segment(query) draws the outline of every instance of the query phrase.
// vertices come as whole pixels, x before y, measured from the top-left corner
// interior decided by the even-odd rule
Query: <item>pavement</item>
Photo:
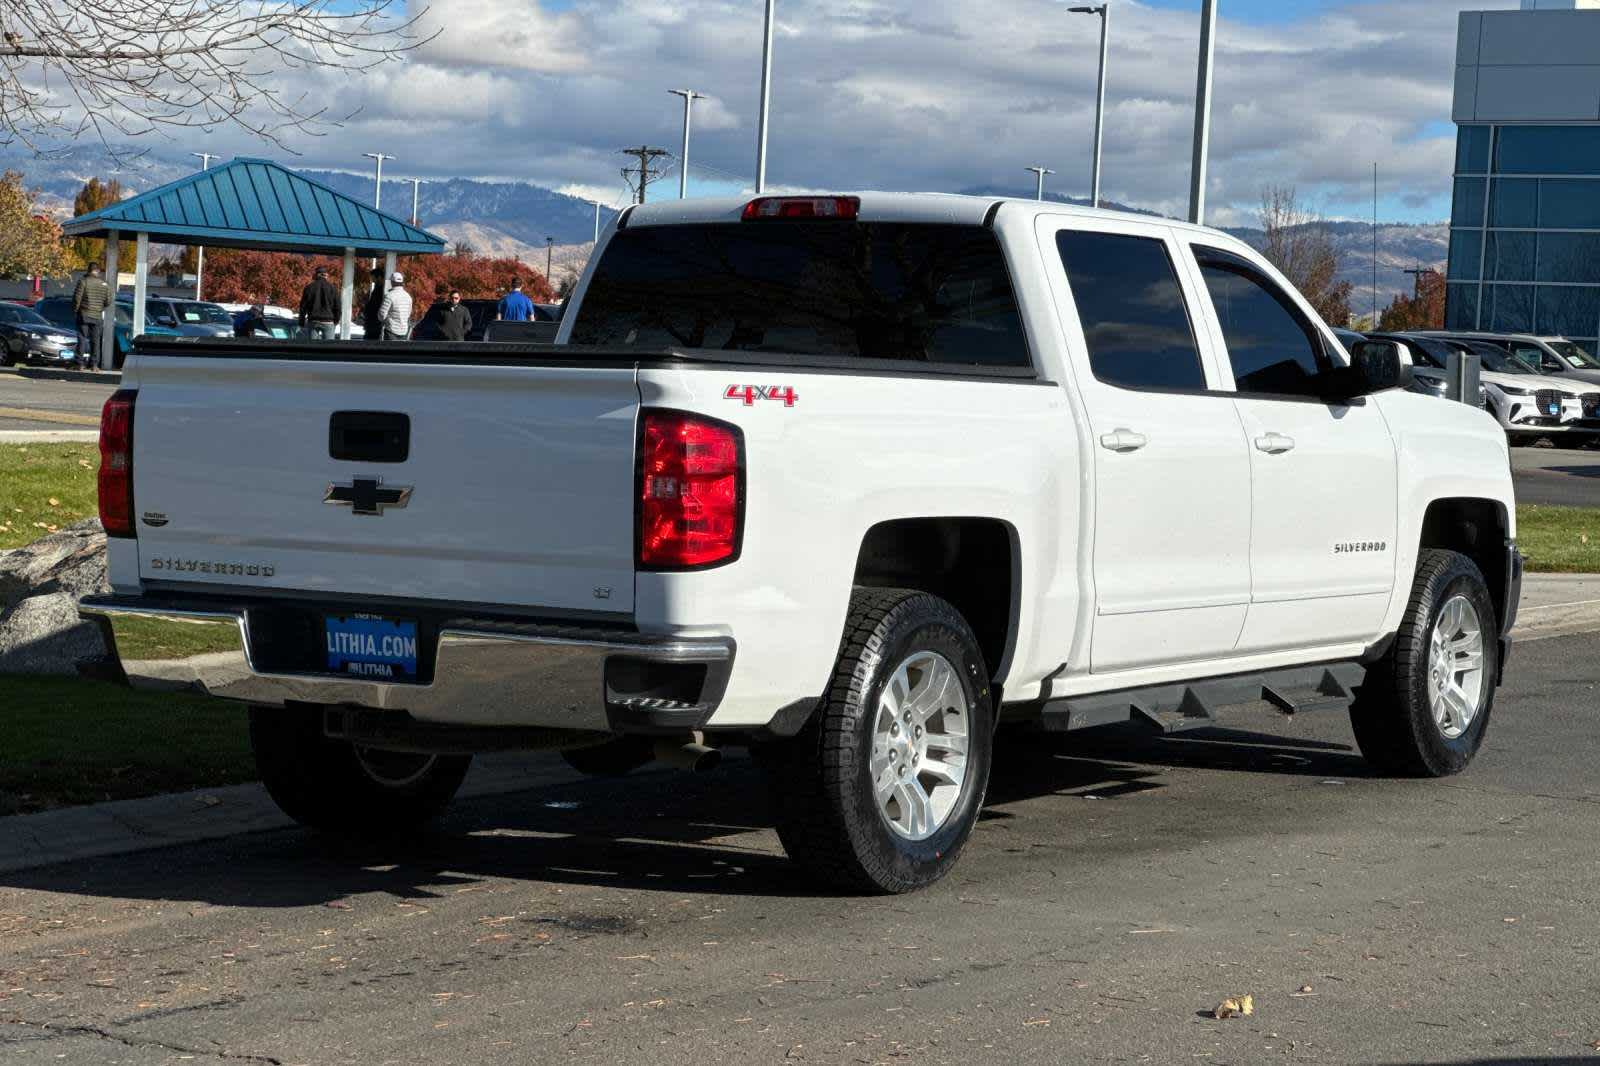
[[[1511,448],[1515,494],[1518,503],[1557,506],[1600,507],[1600,450],[1534,446]]]
[[[1285,718],[1260,705],[1240,710],[1222,727],[1163,739],[1123,726],[1061,737],[1005,737],[983,820],[953,876],[928,891],[895,899],[842,897],[811,889],[782,858],[758,773],[741,757],[704,776],[654,770],[611,781],[581,780],[546,755],[523,791],[465,797],[436,828],[401,841],[338,842],[292,827],[0,874],[0,1058],[9,1063],[166,1063],[231,1059],[263,1063],[945,1063],[1588,1063],[1600,1038],[1600,821],[1592,755],[1600,634],[1525,640],[1515,651],[1484,750],[1467,774],[1442,782],[1371,777],[1340,713]],[[1254,1015],[1220,1022],[1207,1015],[1224,997],[1252,994]]]
[[[0,368],[0,434],[36,434],[30,438],[11,436],[3,439],[11,443],[30,439],[41,443],[53,438],[38,435],[97,431],[101,409],[120,381],[120,374],[32,370],[25,373],[18,368]]]

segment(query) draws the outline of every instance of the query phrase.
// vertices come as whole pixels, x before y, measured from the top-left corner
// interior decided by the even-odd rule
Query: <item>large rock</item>
[[[0,556],[0,673],[73,674],[80,660],[105,656],[108,651],[96,626],[79,621],[76,606],[81,596],[110,590],[106,577],[105,537],[97,519],[90,519]]]

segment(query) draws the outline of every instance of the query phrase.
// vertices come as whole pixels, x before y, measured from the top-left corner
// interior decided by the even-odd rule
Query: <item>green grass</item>
[[[40,537],[97,513],[97,487],[98,449],[93,444],[52,444],[20,445],[0,444],[0,550],[20,547]]]
[[[1588,508],[1521,505],[1517,508],[1518,543],[1527,560],[1527,568],[1534,572],[1600,572],[1600,508]]]
[[[135,692],[115,685],[72,678],[0,676],[0,816],[74,805],[246,782],[256,779],[243,706],[192,694]]]

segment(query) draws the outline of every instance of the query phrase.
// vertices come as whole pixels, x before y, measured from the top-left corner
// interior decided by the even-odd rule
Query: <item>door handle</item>
[[[1294,438],[1275,432],[1270,432],[1255,439],[1255,446],[1258,450],[1268,454],[1280,454],[1292,450],[1295,446]]]
[[[1112,432],[1102,435],[1100,439],[1102,446],[1109,450],[1120,453],[1126,453],[1136,451],[1148,445],[1148,439],[1145,435],[1123,428],[1118,428]]]

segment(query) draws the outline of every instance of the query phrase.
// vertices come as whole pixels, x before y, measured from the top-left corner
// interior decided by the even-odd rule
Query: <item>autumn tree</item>
[[[115,178],[102,183],[98,177],[91,177],[74,196],[73,215],[79,217],[115,204],[123,198],[123,188]],[[66,248],[68,268],[75,271],[86,269],[90,263],[104,263],[106,242],[102,239],[80,238],[67,240]],[[119,270],[132,268],[134,257],[134,242],[122,240],[119,244]]]
[[[1339,281],[1340,263],[1338,251],[1322,219],[1301,206],[1295,188],[1288,186],[1270,186],[1262,191],[1261,219],[1265,237],[1262,253],[1305,297],[1325,321],[1335,326],[1344,326],[1350,320],[1352,287],[1348,281]]]
[[[9,169],[0,178],[0,278],[15,279],[37,276],[57,276],[66,272],[61,246],[60,227],[38,211],[37,192],[24,186],[22,173]]]
[[[410,12],[404,0],[284,0],[275,4],[247,0],[107,0],[10,0],[0,7],[0,143],[18,142],[40,152],[63,140],[94,134],[116,155],[131,154],[125,140],[154,132],[233,127],[279,145],[287,133],[320,132],[342,120],[330,114],[321,94],[292,87],[315,84],[306,73],[322,68],[365,70],[395,60],[422,41],[417,25],[423,11]]]
[[[1446,285],[1444,276],[1436,270],[1428,269],[1414,274],[1414,288],[1412,296],[1397,294],[1389,306],[1382,313],[1379,324],[1380,329],[1387,332],[1399,332],[1445,328],[1445,307]]]

